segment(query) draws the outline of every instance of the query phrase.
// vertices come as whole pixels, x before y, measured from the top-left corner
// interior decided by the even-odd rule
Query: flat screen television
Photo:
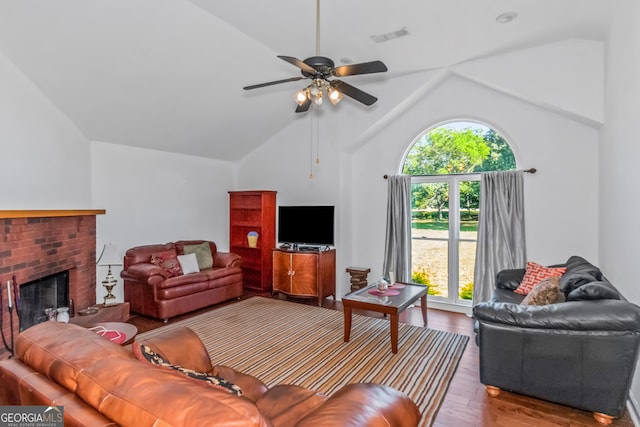
[[[278,217],[278,241],[281,243],[286,243],[316,245],[334,245],[334,206],[279,206]]]

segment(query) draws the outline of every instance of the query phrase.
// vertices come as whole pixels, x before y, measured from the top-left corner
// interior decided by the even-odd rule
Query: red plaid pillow
[[[167,273],[167,277],[171,277],[178,276],[183,274],[179,261],[175,252],[171,251],[166,251],[152,254],[150,262],[164,269]]]
[[[526,271],[522,281],[518,287],[514,292],[523,295],[527,295],[536,284],[550,277],[560,277],[566,272],[566,267],[546,267],[534,262],[527,262]]]

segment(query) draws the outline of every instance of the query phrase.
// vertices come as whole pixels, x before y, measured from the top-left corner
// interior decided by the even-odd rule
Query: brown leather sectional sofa
[[[136,359],[130,348],[120,346],[80,326],[54,322],[44,322],[28,329],[19,335],[16,342],[16,358],[0,361],[0,405],[63,405],[65,426],[174,426],[179,427],[202,426],[267,427],[370,426],[413,427],[418,425],[420,414],[415,404],[403,394],[389,387],[373,384],[350,384],[328,398],[314,391],[293,385],[279,385],[269,388],[258,379],[223,366],[212,366],[206,350],[196,334],[187,327],[141,342],[173,363],[190,369],[217,375],[241,387],[243,395],[237,396],[176,371]]]
[[[129,249],[125,254],[123,270],[120,275],[124,280],[124,299],[129,302],[131,311],[137,313],[156,318],[166,320],[172,317],[242,296],[243,288],[240,255],[218,251],[215,242],[200,240],[192,240],[140,246]],[[180,255],[184,254],[184,246],[196,245],[208,242],[213,259],[213,266],[199,272],[171,277],[160,267],[151,263],[152,254],[168,251]]]

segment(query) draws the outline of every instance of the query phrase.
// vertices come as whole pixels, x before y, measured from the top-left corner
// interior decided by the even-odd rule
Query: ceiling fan
[[[342,99],[343,94],[368,106],[376,102],[377,98],[353,86],[332,77],[341,77],[364,74],[387,72],[387,67],[383,62],[379,61],[345,65],[336,67],[334,61],[328,57],[320,56],[320,0],[316,0],[316,56],[309,57],[304,60],[300,60],[294,57],[277,55],[279,58],[299,68],[302,76],[262,83],[243,87],[244,91],[278,84],[306,79],[312,80],[311,84],[296,93],[295,98],[298,105],[295,111],[297,113],[306,112],[313,102],[320,106],[325,95],[334,106]]]

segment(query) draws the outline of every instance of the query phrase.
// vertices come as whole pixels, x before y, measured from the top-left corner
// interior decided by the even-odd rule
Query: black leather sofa
[[[488,395],[497,396],[501,389],[591,411],[600,423],[607,424],[624,413],[625,405],[637,360],[640,341],[640,307],[627,301],[608,281],[599,269],[581,257],[573,256],[563,265],[568,268],[560,280],[560,288],[567,298],[565,302],[539,306],[519,305],[525,296],[512,292],[517,288],[525,273],[525,269],[503,270],[497,276],[495,293],[490,301],[477,304],[473,308],[476,332],[476,341],[480,351],[480,380],[487,388]]]

